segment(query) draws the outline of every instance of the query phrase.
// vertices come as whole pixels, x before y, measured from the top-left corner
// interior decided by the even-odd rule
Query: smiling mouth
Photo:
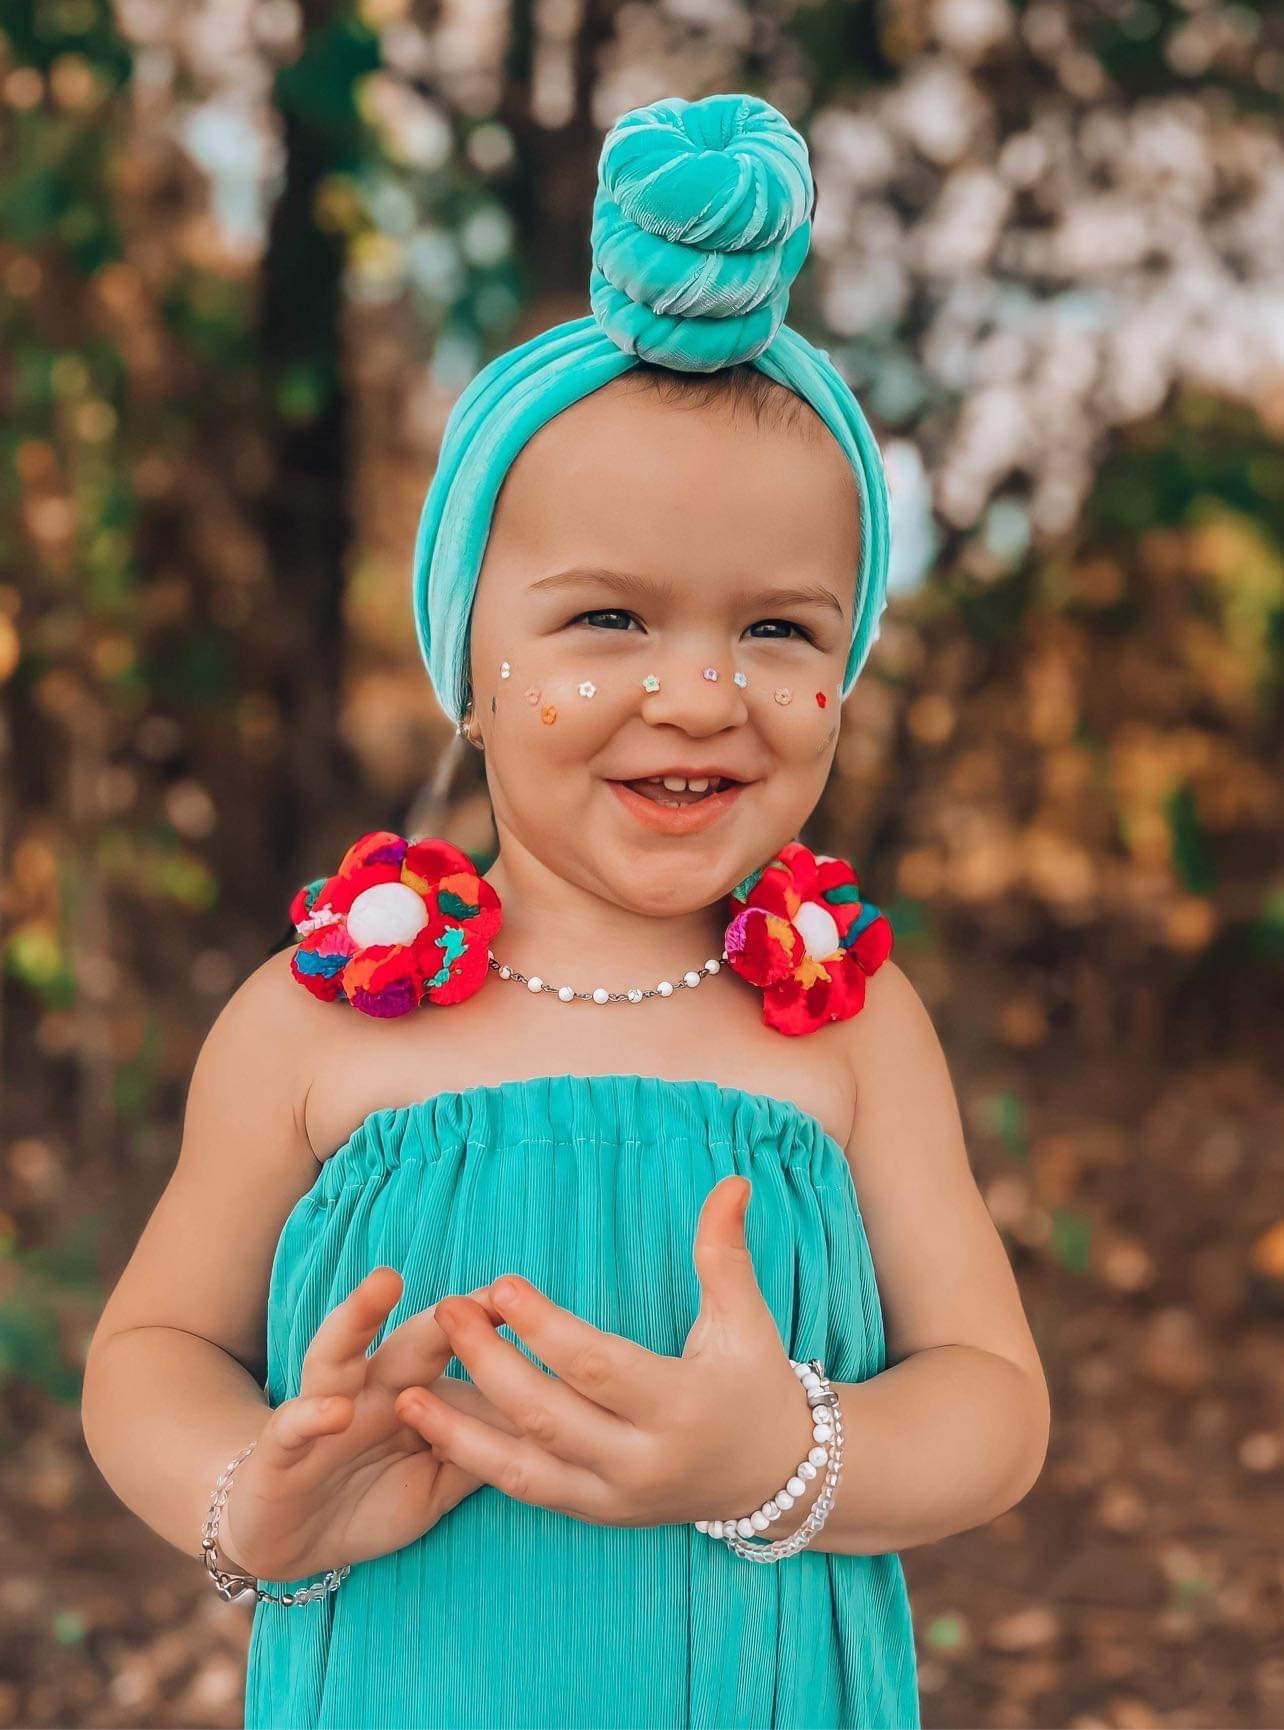
[[[716,776],[708,778],[706,784],[682,789],[668,788],[661,777],[651,777],[619,783],[657,804],[675,809],[701,802],[712,794],[740,784],[725,777]]]

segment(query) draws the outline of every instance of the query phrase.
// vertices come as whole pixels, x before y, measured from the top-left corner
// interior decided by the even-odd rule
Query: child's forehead
[[[818,419],[814,427],[759,422],[746,412],[692,398],[671,402],[646,389],[621,390],[617,385],[591,393],[553,417],[532,436],[509,468],[494,515],[491,535],[529,559],[606,562],[630,570],[718,561],[814,565],[855,573],[858,552],[859,498],[855,476],[840,447]]]
[[[744,402],[714,396],[707,400],[693,392],[680,390],[670,396],[625,374],[599,389],[589,392],[549,418],[526,443],[513,466],[530,456],[533,466],[619,466],[623,471],[667,456],[670,463],[699,461],[706,468],[778,451],[782,446],[824,455],[828,445],[838,464],[847,466],[840,450],[811,406],[781,387],[785,399],[798,406],[797,420],[786,423],[779,417],[756,417]]]

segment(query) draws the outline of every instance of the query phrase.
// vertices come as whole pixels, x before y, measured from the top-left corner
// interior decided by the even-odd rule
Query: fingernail
[[[492,1288],[492,1294],[499,1303],[513,1303],[520,1294],[520,1288],[516,1282],[510,1279],[505,1278],[498,1281]]]

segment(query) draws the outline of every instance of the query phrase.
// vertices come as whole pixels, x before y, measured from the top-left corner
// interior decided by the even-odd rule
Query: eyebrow
[[[543,592],[591,582],[619,593],[641,592],[661,601],[673,601],[678,593],[677,584],[600,567],[574,567],[539,579],[530,585],[532,590]],[[755,603],[767,606],[819,605],[835,612],[841,620],[844,616],[842,604],[830,590],[821,584],[756,590],[753,597]]]

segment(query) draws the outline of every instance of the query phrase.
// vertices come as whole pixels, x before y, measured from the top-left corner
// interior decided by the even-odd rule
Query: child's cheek
[[[626,723],[644,695],[640,688],[634,692],[625,676],[610,667],[607,656],[578,655],[570,666],[557,657],[512,659],[501,662],[488,705],[493,725],[515,742],[535,751],[544,762],[580,759]]]
[[[821,685],[813,681],[805,685],[796,680],[791,683],[776,683],[761,698],[761,723],[772,739],[783,759],[809,762],[829,756],[836,744],[840,729],[841,701],[838,684]]]

